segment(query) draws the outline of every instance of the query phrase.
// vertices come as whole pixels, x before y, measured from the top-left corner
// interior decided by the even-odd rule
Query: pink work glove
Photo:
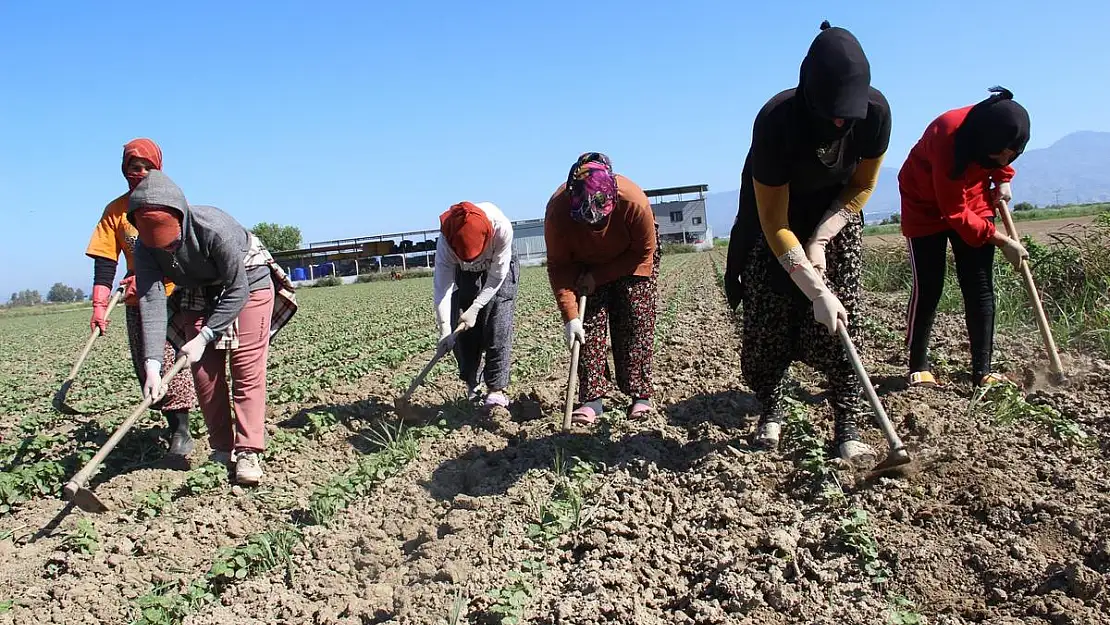
[[[92,293],[93,311],[92,317],[90,323],[90,329],[93,330],[99,329],[101,336],[107,332],[109,321],[107,313],[109,299],[111,291],[110,287],[102,285],[94,285]]]

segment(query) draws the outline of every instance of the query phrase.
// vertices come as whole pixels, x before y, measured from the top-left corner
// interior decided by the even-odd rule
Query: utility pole
[[[1060,190],[1059,188],[1054,191],[1055,195],[1055,206],[1059,208],[1059,196],[1061,189]]]

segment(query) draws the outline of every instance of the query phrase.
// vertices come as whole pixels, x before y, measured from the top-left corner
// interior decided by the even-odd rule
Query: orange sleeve
[[[562,205],[566,202],[562,186],[548,202],[545,217],[544,234],[547,251],[547,270],[551,286],[564,323],[579,316],[575,290],[575,286],[581,269],[580,264],[575,261],[568,237],[562,230],[565,221],[559,217],[569,213]]]
[[[628,215],[629,246],[611,261],[593,270],[596,285],[600,286],[629,275],[646,276],[651,275],[656,243],[654,214],[646,197],[641,194],[635,194],[627,201],[623,201]]]
[[[124,250],[120,247],[116,233],[118,225],[119,214],[113,213],[111,204],[105,208],[101,218],[94,229],[85,253],[91,258],[104,258],[118,263],[120,253]]]

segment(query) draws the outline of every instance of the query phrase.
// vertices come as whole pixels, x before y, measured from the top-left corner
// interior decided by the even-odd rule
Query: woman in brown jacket
[[[572,414],[573,422],[590,425],[603,413],[603,400],[612,387],[607,360],[606,328],[611,332],[617,387],[632,399],[628,416],[640,419],[651,410],[652,381],[651,376],[656,308],[656,290],[660,256],[658,230],[649,201],[640,187],[625,177],[614,174],[608,156],[593,151],[580,156],[571,169],[566,183],[560,186],[547,204],[545,223],[548,276],[564,321],[568,348],[581,341],[579,376],[579,405]],[[586,310],[579,311],[575,292],[588,296]]]

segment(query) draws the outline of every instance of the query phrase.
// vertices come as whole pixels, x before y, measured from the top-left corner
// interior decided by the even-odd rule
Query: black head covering
[[[802,111],[809,126],[811,138],[817,143],[827,143],[848,134],[854,122],[867,118],[870,91],[870,65],[859,42],[853,34],[845,29],[831,26],[827,20],[821,24],[821,32],[813,41],[801,65],[799,84],[796,93],[803,104]],[[833,123],[832,119],[842,119],[846,122],[839,128]]]
[[[1011,148],[1015,153],[1012,162],[1024,151],[1030,135],[1030,118],[1025,108],[1013,100],[1013,94],[1006,87],[991,87],[991,96],[973,106],[955,133],[954,140],[954,166],[949,178],[956,179],[961,178],[970,163],[975,162],[988,169],[996,169],[1002,165],[988,156]]]

